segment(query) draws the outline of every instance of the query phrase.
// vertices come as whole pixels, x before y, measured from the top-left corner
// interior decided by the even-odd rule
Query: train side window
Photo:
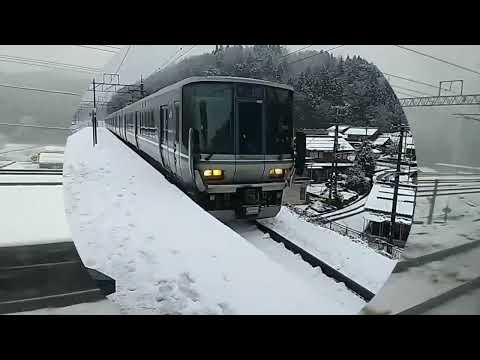
[[[175,138],[178,143],[179,140],[179,132],[180,114],[180,106],[178,101],[175,101],[174,103],[175,115],[175,135],[176,133]]]

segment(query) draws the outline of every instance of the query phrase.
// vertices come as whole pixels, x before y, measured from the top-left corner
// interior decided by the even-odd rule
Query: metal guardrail
[[[321,225],[327,228],[340,234],[354,239],[360,239],[368,244],[368,246],[376,250],[381,251],[386,251],[387,247],[390,246],[388,239],[380,236],[370,234],[353,229],[341,224],[332,221]],[[392,251],[391,257],[395,259],[399,259],[402,255],[402,251],[399,247],[399,245],[404,245],[404,243],[396,241],[393,246]]]
[[[321,215],[313,216],[306,215],[306,210],[300,211],[294,208],[292,210],[309,222],[311,222],[353,239],[361,240],[366,243],[373,249],[380,251],[386,256],[388,256],[394,259],[399,259],[402,255],[403,251],[402,247],[406,244],[400,241],[395,241],[394,244],[391,255],[386,252],[388,246],[390,246],[388,239],[380,236],[370,234],[353,229],[333,221],[326,220]]]

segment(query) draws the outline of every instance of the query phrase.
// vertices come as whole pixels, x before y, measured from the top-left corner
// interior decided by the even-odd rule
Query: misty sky
[[[332,51],[332,54],[344,57],[358,55],[375,64],[384,72],[432,84],[437,86],[440,80],[464,79],[464,93],[476,93],[480,87],[480,75],[453,67],[391,45],[347,45]],[[181,48],[180,55],[192,45],[168,45],[142,46],[136,45],[131,47],[130,51],[121,68],[120,72],[122,82],[133,82],[139,79],[141,74],[145,77],[157,69],[169,59],[175,58],[174,54]],[[454,45],[416,46],[405,46],[463,66],[468,67],[480,72],[480,46]],[[438,94],[434,88],[395,78],[390,78],[390,84],[417,91],[434,96]],[[109,71],[115,72],[122,59],[126,50],[126,46],[118,55],[114,56],[106,68]],[[185,56],[201,54],[213,50],[215,45],[198,45]],[[324,50],[332,48],[337,45],[315,45],[305,50]],[[308,45],[286,45],[291,52]],[[406,90],[394,89],[401,92],[412,93]],[[406,96],[398,93],[399,98]],[[454,86],[453,91],[460,90]]]
[[[66,86],[71,92],[73,87],[78,93],[84,93],[95,74],[80,73],[69,70],[51,70],[30,65],[4,62],[3,55],[16,56],[61,62],[104,69],[104,72],[116,72],[127,50],[128,46],[114,45],[122,49],[115,49],[100,45],[94,46],[109,51],[104,51],[71,45],[44,45],[28,46],[0,45],[0,83],[28,86],[48,87],[49,82],[44,79],[61,80],[54,86]],[[464,80],[464,93],[478,93],[480,89],[480,75],[436,61],[391,45],[347,45],[333,51],[334,55],[348,56],[358,55],[375,64],[381,71],[431,84],[437,86],[440,80],[449,80],[460,79]],[[125,83],[132,83],[138,80],[142,74],[145,77],[187,51],[193,45],[133,45],[120,69],[120,82]],[[414,49],[472,69],[480,72],[480,46],[449,46],[419,46],[407,45],[408,48]],[[43,121],[36,107],[37,116],[28,112],[28,99],[36,97],[31,93],[4,89],[0,94],[0,101],[8,101],[8,96],[26,97],[25,108],[17,117],[9,114],[8,119],[0,118],[0,122],[22,122],[27,118],[34,122]],[[406,93],[420,96],[437,95],[439,91],[428,86],[399,79],[387,77],[392,85],[404,88],[394,88],[399,98],[407,97]],[[61,95],[51,95],[57,98],[51,103],[58,108],[59,117],[53,123],[68,126],[76,109],[75,101],[59,101]],[[210,52],[214,49],[214,45],[198,45],[183,57],[179,57],[177,61],[189,56]],[[44,73],[45,76],[31,77],[38,80],[27,81],[23,75],[29,72]],[[313,45],[308,50],[327,50],[337,45]],[[422,128],[435,127],[434,116],[429,116],[430,120],[425,120]],[[291,52],[308,45],[287,45]],[[0,124],[0,137],[9,133]],[[475,124],[470,124],[469,129],[477,135]],[[456,84],[452,93],[457,93],[461,90]],[[45,99],[45,108],[49,108],[48,95]],[[424,112],[409,112],[417,115]],[[90,93],[83,98],[90,98]],[[422,119],[416,119],[417,124]],[[59,143],[57,137],[54,143]],[[457,117],[454,121],[461,121]]]

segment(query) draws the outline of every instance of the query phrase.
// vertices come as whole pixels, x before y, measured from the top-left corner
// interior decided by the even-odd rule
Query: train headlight
[[[269,176],[272,177],[281,177],[285,175],[286,171],[286,169],[274,168],[269,170]]]
[[[208,179],[222,179],[224,176],[224,171],[221,169],[205,169],[203,172],[204,177]]]

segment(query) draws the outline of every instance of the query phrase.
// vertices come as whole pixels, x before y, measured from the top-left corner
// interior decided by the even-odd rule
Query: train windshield
[[[274,87],[248,84],[236,84],[236,106],[234,102],[234,85],[230,83],[208,83],[187,84],[183,89],[183,146],[188,149],[188,135],[190,127],[199,131],[200,151],[205,154],[233,154],[237,152],[242,155],[264,154],[263,147],[265,143],[266,154],[278,155],[291,153],[293,129],[292,117],[293,95],[291,91]],[[238,138],[236,142],[234,136],[234,121],[237,121]],[[237,142],[238,149],[234,149]]]
[[[233,127],[233,85],[220,83],[200,83],[185,86],[183,91],[183,122],[184,120],[183,133],[184,145],[188,148],[188,132],[191,127],[199,131],[200,145],[200,150],[202,153],[221,154],[234,154]]]
[[[293,110],[293,99],[292,92],[284,89],[267,87],[266,92],[266,154],[287,154],[291,153],[293,126],[292,114]]]

